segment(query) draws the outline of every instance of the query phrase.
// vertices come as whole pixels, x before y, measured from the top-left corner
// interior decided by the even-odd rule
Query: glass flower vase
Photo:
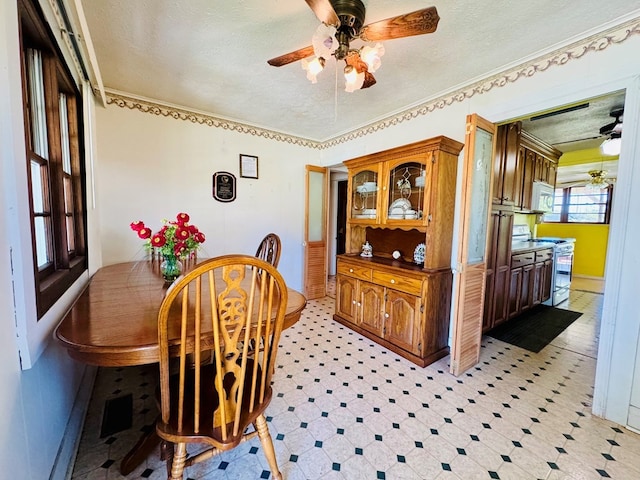
[[[166,283],[172,283],[177,278],[181,275],[183,267],[182,263],[176,255],[164,255],[162,261],[160,265],[160,271]]]

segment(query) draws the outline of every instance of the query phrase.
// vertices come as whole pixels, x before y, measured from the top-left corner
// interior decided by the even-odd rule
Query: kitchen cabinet
[[[557,173],[558,162],[562,152],[525,131],[521,131],[521,146],[531,158],[532,164],[528,164],[528,168],[532,170],[531,177],[531,181],[539,181],[550,185],[555,186]]]
[[[532,197],[534,177],[536,167],[537,157],[535,153],[521,145],[519,150],[519,154],[521,158],[522,167],[522,183],[521,194],[516,203],[519,208],[523,210],[532,210]]]
[[[507,320],[507,305],[511,265],[511,246],[514,217],[514,210],[494,210],[492,213],[489,228],[487,266],[487,274],[485,288],[485,306],[483,320],[483,331],[486,331],[502,323]]]
[[[523,130],[520,121],[499,126],[496,135],[496,149],[494,161],[493,179],[492,214],[488,235],[487,274],[485,282],[485,299],[483,317],[483,332],[487,331],[529,308],[538,304],[538,298],[549,298],[552,262],[534,262],[532,267],[512,272],[511,263],[511,240],[514,212],[530,213],[534,207],[531,203],[534,181],[546,183],[555,186],[558,162],[561,152]],[[534,290],[535,296],[530,289],[530,285],[544,290]]]
[[[523,162],[520,149],[520,140],[522,129],[522,125],[519,121],[498,127],[496,138],[496,157],[494,163],[493,203],[499,205],[507,205],[514,206],[517,199],[521,198]]]
[[[451,255],[458,156],[464,144],[442,136],[345,161],[348,171],[346,253],[338,256],[337,264],[335,320],[423,367],[448,354],[448,336],[452,284]],[[373,257],[360,257],[362,246],[366,241],[372,246]],[[414,252],[419,245],[424,245],[424,257],[421,263],[414,262]],[[392,255],[395,250],[401,253],[397,259]]]
[[[551,278],[553,250],[547,248],[512,255],[509,285],[508,306],[508,319],[513,318],[534,306],[538,305],[549,298],[551,287]]]
[[[496,157],[494,161],[494,183],[492,204],[496,205],[511,206],[517,211],[527,212],[532,210],[531,200],[533,181],[543,182],[555,186],[558,160],[562,153],[550,145],[535,137],[522,129],[522,125],[520,121],[500,126],[497,132]]]
[[[510,319],[519,314],[522,294],[522,285],[523,271],[522,267],[510,270],[509,281],[509,285],[507,301],[508,308],[506,320]]]
[[[553,270],[553,249],[545,249],[536,252],[535,275],[533,295],[533,302],[534,306],[543,303],[551,297],[552,280]]]
[[[531,294],[533,286],[533,277],[535,258],[535,252],[530,252],[512,255],[511,259],[511,263],[508,302],[508,318],[510,319],[518,315],[532,306],[532,298]]]

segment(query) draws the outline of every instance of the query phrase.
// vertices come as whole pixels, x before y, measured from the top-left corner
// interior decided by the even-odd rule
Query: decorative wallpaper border
[[[508,70],[466,86],[402,112],[365,126],[343,135],[321,142],[311,140],[237,122],[133,97],[106,90],[107,103],[124,108],[135,109],[143,112],[234,131],[315,149],[327,149],[402,123],[465,100],[474,96],[515,82],[522,78],[529,78],[554,66],[560,66],[581,58],[588,53],[602,51],[613,45],[622,43],[631,37],[640,33],[640,18],[636,18],[605,31],[586,38]]]
[[[315,141],[233,121],[206,114],[196,112],[185,109],[154,102],[106,90],[107,104],[112,104],[124,108],[166,117],[171,117],[177,120],[183,120],[199,124],[266,138],[272,140],[279,141],[312,148],[321,148],[322,144]]]

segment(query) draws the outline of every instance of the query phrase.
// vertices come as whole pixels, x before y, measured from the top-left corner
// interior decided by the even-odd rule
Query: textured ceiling
[[[511,0],[441,2],[432,4],[423,0],[365,0],[368,23],[435,5],[441,18],[436,33],[383,42],[387,52],[382,59],[382,67],[375,74],[377,84],[368,89],[346,93],[334,62],[328,61],[316,84],[309,83],[299,62],[277,68],[268,65],[266,60],[308,45],[319,22],[304,0],[249,0],[227,1],[197,0],[81,0],[105,88],[316,141],[327,140],[439,96],[446,92],[582,38],[620,22],[640,15],[640,0],[605,2],[600,0],[515,2]],[[587,134],[593,129],[577,127]]]

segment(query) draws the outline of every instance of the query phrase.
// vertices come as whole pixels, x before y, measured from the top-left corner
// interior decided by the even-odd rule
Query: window
[[[81,110],[82,98],[72,76],[47,27],[42,14],[30,0],[20,0],[19,5],[21,29],[21,42],[26,142],[26,160],[28,164],[31,218],[38,318],[42,316],[86,269],[85,206],[81,136],[83,128]]]
[[[599,190],[591,189],[587,187],[575,187],[559,188],[555,190],[554,203],[552,212],[544,215],[544,222],[575,223],[600,223],[609,224],[611,206],[612,186],[608,186],[607,188]]]

